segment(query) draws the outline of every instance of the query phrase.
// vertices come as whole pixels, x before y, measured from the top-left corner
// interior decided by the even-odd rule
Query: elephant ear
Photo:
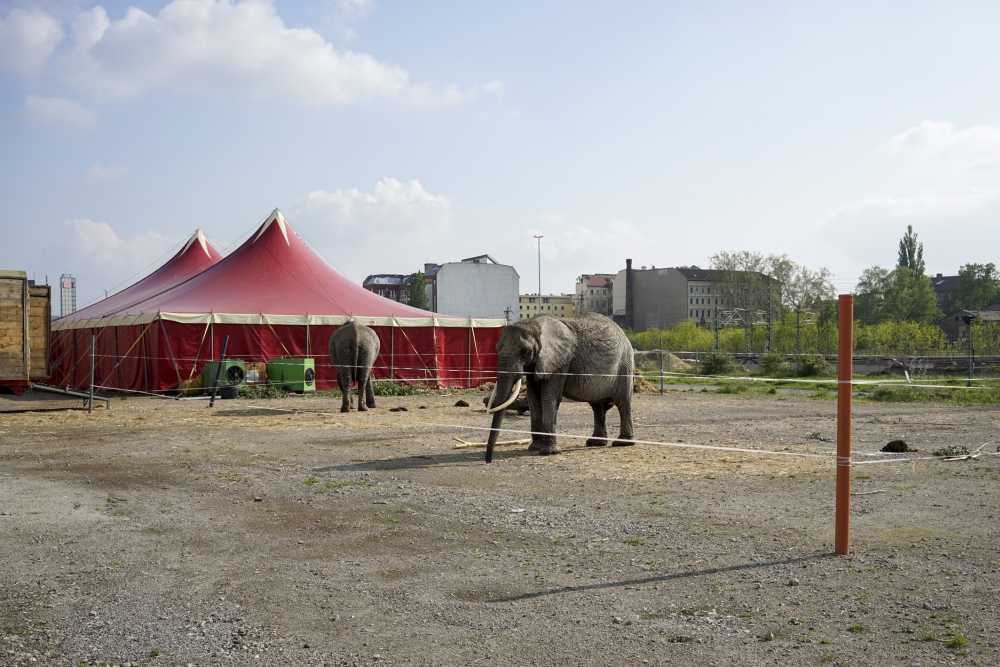
[[[575,353],[576,343],[575,333],[563,323],[555,319],[543,318],[538,338],[539,342],[538,350],[534,365],[534,375],[536,379],[544,379],[553,374],[566,372]]]

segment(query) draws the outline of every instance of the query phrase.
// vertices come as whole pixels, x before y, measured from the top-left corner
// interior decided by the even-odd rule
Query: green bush
[[[709,352],[702,357],[700,371],[702,375],[723,375],[731,372],[735,369],[735,365],[732,359],[729,355],[721,353]]]
[[[788,366],[783,355],[775,352],[773,352],[762,355],[759,362],[760,366],[759,370],[762,375],[770,377],[784,377],[788,372]]]
[[[824,375],[828,375],[831,371],[830,365],[822,355],[809,355],[801,358],[797,363],[796,368],[797,375],[801,377],[811,377]]]
[[[426,389],[415,384],[385,380],[377,380],[373,382],[373,393],[377,396],[398,396],[417,395],[426,393]]]
[[[239,388],[239,395],[241,398],[254,399],[277,399],[287,397],[288,393],[283,387],[275,384],[265,383],[260,384],[241,385]]]

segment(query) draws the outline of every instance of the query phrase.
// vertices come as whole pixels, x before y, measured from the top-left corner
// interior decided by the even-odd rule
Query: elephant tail
[[[359,345],[357,339],[351,341],[348,357],[352,366],[350,375],[353,381],[357,381],[360,375],[359,360]]]

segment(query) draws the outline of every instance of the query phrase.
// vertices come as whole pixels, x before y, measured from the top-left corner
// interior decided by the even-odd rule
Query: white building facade
[[[455,262],[444,263],[428,271],[432,311],[445,315],[486,318],[504,318],[512,322],[519,319],[519,275],[514,267],[499,263],[487,254]]]

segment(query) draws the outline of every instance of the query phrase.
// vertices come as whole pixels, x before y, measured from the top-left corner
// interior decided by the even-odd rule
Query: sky
[[[5,205],[0,244],[0,268],[22,268],[38,280],[76,274],[81,307],[155,270],[200,226],[222,253],[241,243],[276,206],[295,230],[341,273],[359,282],[369,273],[404,273],[486,252],[519,270],[522,294],[537,290],[536,234],[541,234],[542,291],[571,293],[578,274],[618,271],[629,256],[636,266],[705,265],[721,249],[784,253],[807,266],[830,268],[838,291],[850,291],[865,266],[894,264],[897,239],[912,224],[924,243],[928,272],[954,274],[964,262],[1000,262],[1000,8],[997,3],[753,3],[390,2],[386,0],[104,2],[0,2],[0,199]]]

